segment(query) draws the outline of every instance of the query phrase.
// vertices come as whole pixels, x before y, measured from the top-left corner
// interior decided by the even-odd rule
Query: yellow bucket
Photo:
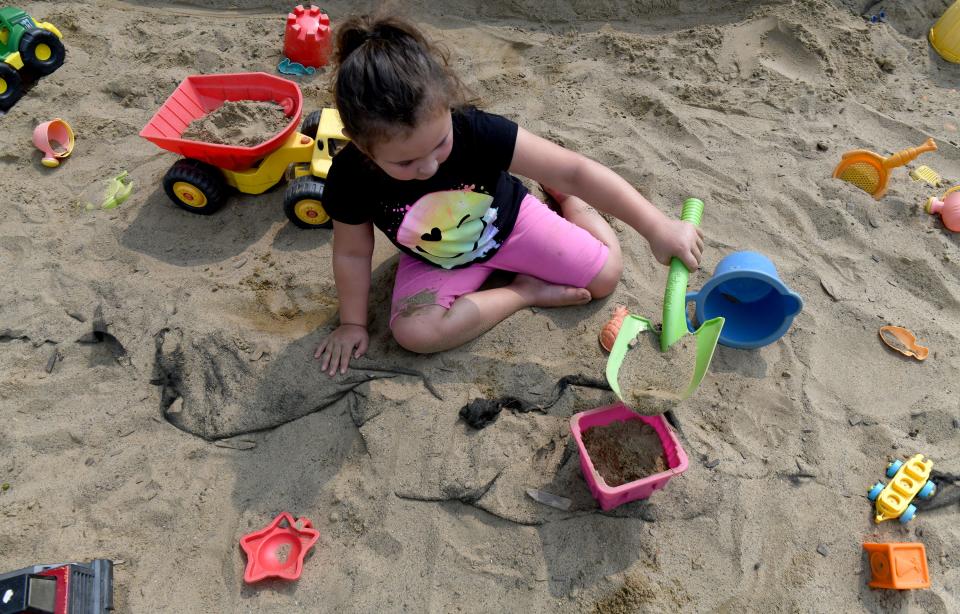
[[[945,60],[956,63],[960,63],[960,0],[956,0],[945,12],[929,31],[929,40],[932,46]]]

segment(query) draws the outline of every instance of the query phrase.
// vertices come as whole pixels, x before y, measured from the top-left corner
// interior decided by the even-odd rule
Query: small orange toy
[[[878,200],[885,194],[890,170],[905,165],[923,153],[937,150],[937,145],[931,137],[923,145],[903,150],[889,157],[884,157],[872,151],[861,149],[851,151],[844,153],[840,162],[833,172],[833,177],[850,183],[870,194]]]
[[[903,590],[929,588],[930,582],[924,545],[920,543],[863,543],[863,547],[867,554],[873,579],[867,584],[872,588],[891,589]]]
[[[899,326],[887,325],[879,328],[879,334],[883,342],[891,348],[907,356],[909,356],[921,361],[926,359],[929,352],[929,348],[919,345],[915,335],[909,330]]]
[[[629,313],[626,307],[622,305],[617,305],[614,309],[612,316],[608,322],[603,326],[599,335],[599,341],[601,346],[609,353],[616,339],[625,318]]]

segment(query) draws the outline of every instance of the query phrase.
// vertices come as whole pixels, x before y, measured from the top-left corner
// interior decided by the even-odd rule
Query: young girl
[[[614,231],[587,202],[629,224],[646,238],[656,259],[665,265],[675,255],[691,270],[698,268],[704,243],[699,229],[664,215],[614,172],[596,162],[529,133],[510,120],[466,106],[462,86],[441,55],[413,25],[394,17],[360,16],[342,23],[336,38],[335,98],[350,144],[335,156],[326,183],[323,205],[334,221],[333,269],[340,302],[340,326],[321,342],[314,355],[328,374],[345,373],[351,357],[358,358],[368,349],[368,303],[375,224],[401,251],[392,300],[390,327],[397,342],[410,351],[427,354],[455,347],[477,337],[522,307],[580,305],[613,292],[622,271],[621,251]],[[558,204],[562,216],[538,200],[510,172],[538,181]],[[477,290],[495,269],[518,273],[514,281],[505,287]]]

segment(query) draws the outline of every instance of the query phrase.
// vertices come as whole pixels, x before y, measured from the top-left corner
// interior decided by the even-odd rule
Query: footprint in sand
[[[825,75],[826,53],[813,33],[800,26],[774,17],[766,17],[731,29],[722,46],[718,63],[721,68],[737,69],[741,77],[749,77],[759,65],[793,80],[798,80],[811,84],[821,83]]]

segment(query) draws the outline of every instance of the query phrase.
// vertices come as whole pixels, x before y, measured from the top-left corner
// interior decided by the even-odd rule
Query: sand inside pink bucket
[[[638,418],[624,421],[615,421],[607,425],[591,427],[582,433],[582,440],[594,467],[607,485],[615,487],[665,471],[669,468],[659,436],[653,428]]]

